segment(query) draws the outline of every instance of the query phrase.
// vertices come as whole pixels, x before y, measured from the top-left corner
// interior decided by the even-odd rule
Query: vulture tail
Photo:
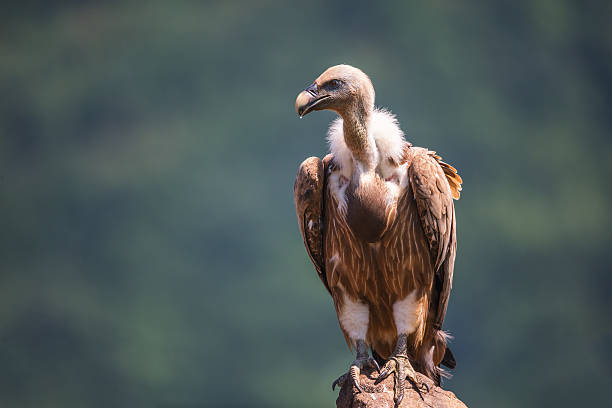
[[[454,369],[456,366],[456,361],[452,352],[450,348],[447,345],[441,364],[450,369]]]
[[[437,385],[440,385],[442,377],[446,378],[450,378],[451,374],[446,370],[441,367],[442,365],[450,369],[454,369],[456,366],[456,361],[452,352],[448,346],[446,341],[452,336],[440,329],[435,329],[433,353],[433,361],[428,361],[434,365],[428,367],[428,371],[432,374],[430,378],[434,379]]]

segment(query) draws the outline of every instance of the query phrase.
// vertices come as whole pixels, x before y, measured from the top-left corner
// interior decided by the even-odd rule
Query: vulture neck
[[[376,149],[373,139],[368,134],[368,128],[370,112],[360,105],[357,109],[348,109],[340,113],[343,119],[343,131],[345,143],[351,152],[355,160],[359,162],[363,167],[363,172],[374,172],[376,165]]]

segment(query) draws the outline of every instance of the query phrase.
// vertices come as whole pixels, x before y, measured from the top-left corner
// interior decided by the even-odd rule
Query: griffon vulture
[[[313,110],[333,110],[340,116],[331,125],[328,132],[331,153],[322,160],[316,157],[307,158],[299,168],[294,189],[294,195],[298,221],[306,249],[323,283],[332,296],[341,329],[350,348],[356,348],[357,355],[348,372],[335,381],[334,386],[350,379],[360,391],[359,370],[369,365],[380,371],[377,383],[393,372],[395,380],[394,399],[398,407],[403,397],[406,377],[419,389],[421,385],[414,370],[421,372],[439,384],[442,364],[454,369],[455,360],[446,344],[446,336],[442,329],[451,287],[456,250],[455,214],[453,200],[459,198],[462,180],[455,170],[432,151],[413,146],[406,141],[396,119],[390,112],[375,108],[373,86],[368,76],[359,69],[346,65],[330,67],[297,97],[295,107],[300,118]],[[370,357],[368,347],[384,366],[380,369],[376,358]]]

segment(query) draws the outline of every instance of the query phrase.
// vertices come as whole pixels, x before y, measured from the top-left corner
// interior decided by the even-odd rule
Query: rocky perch
[[[347,381],[343,386],[336,401],[337,408],[394,408],[394,400],[393,396],[394,382],[393,375],[391,375],[378,385],[374,385],[374,381],[378,374],[374,371],[365,371],[361,373],[360,382],[363,386],[364,391],[360,393],[351,382]],[[407,379],[406,384],[406,388],[400,408],[467,408],[465,404],[456,397],[453,392],[445,390],[439,387],[434,385],[433,381],[418,373],[420,379],[429,387],[429,391],[425,386],[420,393],[413,387]]]

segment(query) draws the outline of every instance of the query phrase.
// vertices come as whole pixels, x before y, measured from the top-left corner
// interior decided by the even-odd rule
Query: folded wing
[[[311,157],[305,160],[299,167],[294,187],[294,198],[299,227],[308,254],[323,284],[330,291],[326,275],[324,253],[324,235],[323,231],[324,219],[324,200],[326,184],[327,169],[333,157],[329,155],[322,160],[317,157]]]
[[[433,293],[431,298],[434,313],[433,320],[435,329],[441,330],[445,316],[452,283],[453,274],[456,251],[456,228],[453,198],[458,198],[461,190],[461,178],[453,167],[444,162],[433,152],[429,151],[415,156],[409,169],[410,183],[412,187],[423,229],[428,240],[435,270]]]

